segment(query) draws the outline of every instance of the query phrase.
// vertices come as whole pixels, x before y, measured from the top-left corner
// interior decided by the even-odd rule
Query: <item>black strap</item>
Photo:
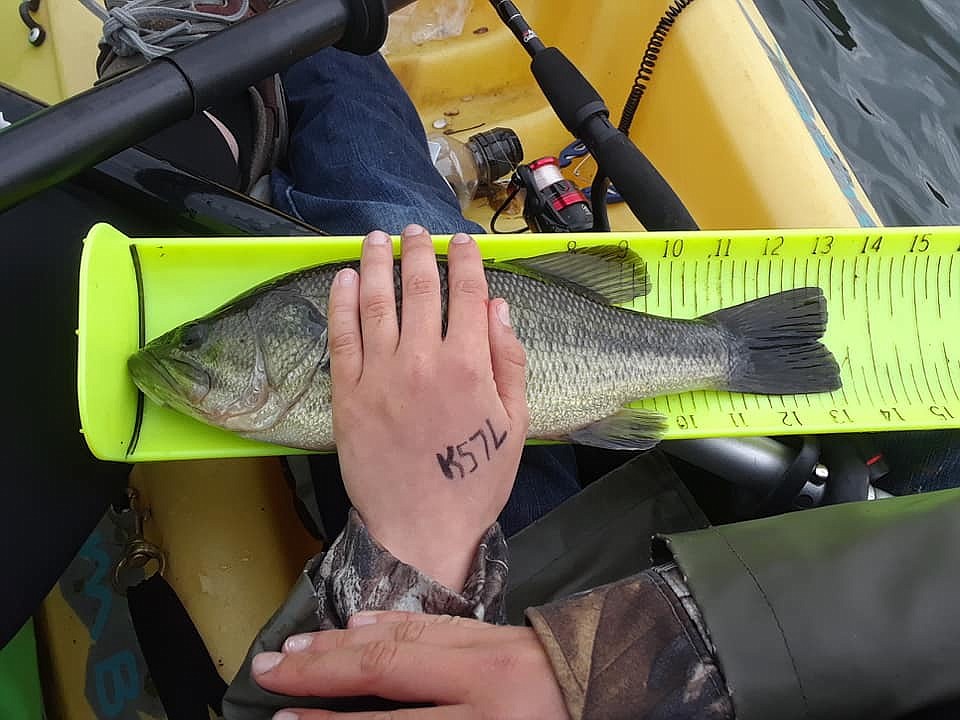
[[[174,591],[162,576],[158,573],[127,590],[129,610],[142,652],[162,704],[169,720],[209,720],[209,707],[220,716],[222,700],[227,688],[191,619]]]

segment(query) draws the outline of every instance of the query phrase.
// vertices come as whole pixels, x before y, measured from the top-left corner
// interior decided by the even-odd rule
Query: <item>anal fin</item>
[[[666,418],[661,414],[638,408],[622,408],[617,412],[570,434],[569,438],[573,443],[607,449],[640,451],[650,449],[659,443],[666,429]]]

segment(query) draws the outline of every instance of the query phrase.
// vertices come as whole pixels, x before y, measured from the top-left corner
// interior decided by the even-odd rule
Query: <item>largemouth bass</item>
[[[490,295],[507,299],[514,328],[527,353],[527,392],[530,415],[529,438],[556,439],[606,448],[645,449],[657,444],[666,425],[664,416],[623,407],[632,401],[668,393],[702,389],[778,394],[830,392],[840,387],[839,365],[821,340],[828,319],[822,290],[812,287],[790,290],[717,311],[694,320],[666,318],[618,307],[650,291],[641,257],[618,246],[604,246],[485,264]],[[129,369],[136,385],[153,401],[247,438],[319,452],[334,448],[326,311],[330,285],[337,271],[353,262],[322,265],[283,276],[257,287],[208,314],[163,334],[130,358]],[[444,319],[446,315],[446,263],[439,259]],[[401,305],[399,260],[395,265],[396,293]]]

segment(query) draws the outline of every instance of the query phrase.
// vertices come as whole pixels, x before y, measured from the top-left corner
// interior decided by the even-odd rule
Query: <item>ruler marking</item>
[[[841,258],[840,282],[841,300],[840,306],[841,308],[841,315],[845,320],[845,309],[847,305],[846,296],[845,270],[846,258]]]
[[[894,403],[899,404],[899,399],[896,392],[894,385],[892,381],[889,363],[884,362],[884,364],[889,386],[890,384],[891,392],[893,397]]]
[[[865,308],[866,316],[866,322],[871,361],[873,366],[877,389],[879,391],[881,401],[885,403],[886,399],[881,383],[881,377],[878,366],[873,338],[873,333],[869,303],[868,301]],[[870,261],[868,256],[866,263],[865,273],[869,273]],[[856,288],[856,282],[853,287]]]
[[[877,266],[875,274],[876,284],[876,300],[878,303],[882,301],[881,280],[881,271],[883,262],[883,258],[878,258]],[[869,269],[869,259],[868,261],[868,271]]]
[[[665,401],[667,406],[667,411],[672,414],[673,412],[672,404],[670,399],[670,395],[667,395],[663,397]]]
[[[894,345],[894,349],[897,361],[897,365],[901,384],[904,388],[907,397],[906,398],[907,402],[910,402],[909,393],[909,389],[904,376],[901,359],[898,346]],[[922,400],[918,388],[915,387],[918,401]]]
[[[701,391],[703,398],[706,410],[706,411],[710,411],[710,405],[709,396],[706,391]]]
[[[865,366],[861,366],[861,369],[864,382],[864,390],[867,395],[869,401],[873,404],[873,398],[871,392],[870,384],[868,380]]]
[[[940,400],[945,403],[949,400],[943,384],[940,371],[940,366],[937,364],[934,366],[938,383],[941,393]]]
[[[662,288],[661,277],[662,263],[658,262],[657,265],[657,305],[658,309],[662,307],[661,292]]]
[[[689,393],[689,397],[691,401],[693,411],[695,412],[699,409],[698,408],[696,401],[696,393]]]
[[[851,385],[858,405],[862,404],[860,398],[859,391],[857,388],[857,381],[855,372],[850,359],[850,349],[848,345],[846,348],[846,353],[842,365],[846,365],[848,369],[848,374],[850,375]]]
[[[674,310],[674,285],[673,276],[676,263],[673,261],[669,261],[668,272],[668,280],[669,284],[667,289],[669,307],[668,316],[671,317],[675,317]]]
[[[928,301],[929,299],[929,276],[930,256],[926,254],[925,259],[924,274],[923,276],[924,280],[923,284],[924,294],[924,299]]]
[[[905,273],[906,256],[901,256],[900,284],[900,295],[901,297],[905,295],[905,281],[906,271]]]
[[[952,299],[953,295],[953,266],[956,255],[950,255],[950,261],[948,271],[948,298]]]
[[[737,292],[738,264],[738,260],[734,258],[730,260],[731,268],[729,275],[729,289],[728,296],[731,303],[739,303]]]
[[[948,377],[950,381],[953,393],[956,399],[960,402],[960,395],[953,380],[951,367],[948,353],[945,341],[942,341],[942,347],[947,369]]]
[[[766,398],[769,404],[771,410],[774,406],[773,403],[773,399],[769,394]]]
[[[917,289],[918,274],[921,270],[919,264],[915,262],[915,269],[912,286],[913,286],[913,305],[917,346],[918,351],[921,361],[921,369],[931,402],[936,402],[929,380],[929,373],[927,368],[925,355],[922,344],[921,331],[921,327],[919,316]],[[923,267],[923,283],[925,293],[928,285],[929,255]]]
[[[772,280],[773,262],[772,258],[767,261],[768,263],[768,284],[767,288],[768,294],[772,294],[772,287],[773,289]]]
[[[678,396],[679,401],[680,405],[680,410],[681,414],[685,414],[686,412],[685,406],[684,403],[684,393],[679,393]]]
[[[653,397],[655,398],[652,398],[654,409],[657,413],[663,414],[660,410],[657,397]]]
[[[937,262],[936,279],[936,293],[938,317],[943,318],[942,305],[941,275],[942,256],[938,256]]]
[[[725,307],[724,303],[723,294],[723,261],[722,257],[719,261],[718,288],[719,292],[719,300],[721,308]]]
[[[760,298],[760,288],[759,284],[760,274],[760,260],[756,258],[755,263],[755,267],[756,273],[754,278],[755,282],[755,291],[754,298]]]
[[[917,388],[918,394],[918,398],[922,403],[922,396],[920,391],[918,382],[916,376],[914,363],[913,365],[912,361],[909,365],[910,371],[913,378],[914,383]]]
[[[699,309],[699,291],[698,278],[700,262],[699,260],[695,260],[693,264],[694,266],[693,291],[693,297],[694,313],[695,317],[699,317],[700,314]]]
[[[853,302],[856,302],[857,296],[857,278],[858,263],[860,259],[858,256],[854,260],[853,273],[852,294],[852,298]]]
[[[680,272],[681,288],[681,306],[686,308],[686,265],[685,260],[681,260]]]
[[[888,290],[889,312],[891,319],[894,315],[894,305],[893,300],[894,296],[893,291],[893,272],[894,258],[892,257],[887,259],[889,260],[887,271],[888,271]]]
[[[802,285],[807,286],[810,284],[808,279],[809,273],[809,258],[807,257],[804,261],[804,267],[803,280]]]

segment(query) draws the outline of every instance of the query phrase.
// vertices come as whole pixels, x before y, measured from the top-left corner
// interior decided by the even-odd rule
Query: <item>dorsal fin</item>
[[[649,283],[644,261],[633,251],[618,244],[582,248],[530,257],[513,259],[494,263],[493,266],[531,276],[545,281],[568,286],[592,296],[596,300],[609,304],[627,303],[649,293]]]

